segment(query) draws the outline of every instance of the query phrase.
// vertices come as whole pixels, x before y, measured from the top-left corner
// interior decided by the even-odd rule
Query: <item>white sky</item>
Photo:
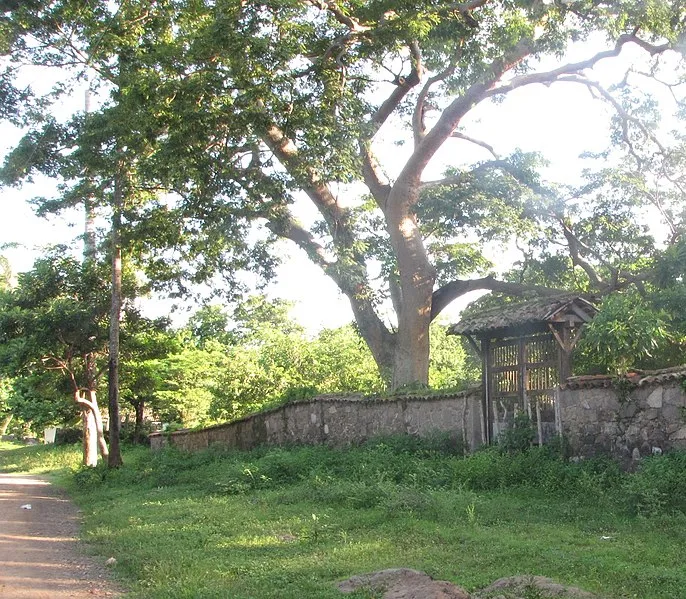
[[[463,123],[464,132],[491,144],[501,154],[506,155],[516,148],[541,152],[551,163],[545,174],[550,180],[575,182],[581,167],[578,157],[583,151],[601,151],[608,143],[609,108],[593,98],[585,87],[568,83],[559,83],[548,87],[540,85],[526,87],[513,92],[500,104],[485,103],[474,109]],[[81,216],[76,213],[48,220],[35,217],[27,202],[33,195],[51,195],[52,182],[41,180],[20,189],[7,188],[0,190],[3,206],[0,222],[0,244],[17,243],[19,247],[0,250],[10,261],[15,272],[28,270],[44,245],[71,242],[82,230]],[[282,241],[283,266],[279,269],[277,282],[271,284],[268,290],[269,296],[285,298],[296,303],[292,316],[313,332],[325,327],[338,326],[352,321],[352,314],[347,301],[330,281],[292,245]],[[464,141],[451,140],[442,148],[425,178],[439,177],[443,166],[447,164],[459,164],[488,157],[485,151]],[[410,148],[391,146],[388,141],[396,137],[389,122],[377,139],[377,149],[387,172],[393,175],[401,166]],[[592,73],[592,77],[608,85],[623,78],[626,62],[608,60],[600,64]],[[0,123],[0,158],[4,155],[19,138],[19,132],[8,125]],[[445,311],[445,319],[455,321],[466,302],[474,300],[474,295],[455,302]],[[567,59],[575,61],[590,55],[588,48],[574,47]],[[65,104],[57,111],[82,110],[83,98],[74,97],[71,106]],[[170,301],[152,301],[152,311],[158,314],[169,310]],[[41,86],[46,82],[43,73],[34,73],[33,84]],[[501,267],[507,267],[512,258],[500,252]]]

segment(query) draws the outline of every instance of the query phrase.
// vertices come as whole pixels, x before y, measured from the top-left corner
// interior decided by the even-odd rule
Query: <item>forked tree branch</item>
[[[532,50],[529,40],[524,40],[517,44],[505,55],[499,60],[494,62],[488,75],[481,81],[474,84],[462,95],[445,108],[433,128],[427,133],[416,147],[412,155],[407,161],[396,182],[414,189],[419,185],[421,175],[429,162],[447,139],[452,135],[462,118],[477,104],[489,96],[489,92],[505,73],[523,60]],[[416,202],[418,197],[411,199]]]
[[[456,62],[454,59],[449,66],[441,72],[434,76],[429,78],[420,92],[413,112],[412,121],[412,125],[415,147],[419,144],[426,134],[425,120],[425,116],[428,109],[427,102],[431,87],[437,83],[444,80],[452,74],[456,68]]]
[[[359,142],[362,162],[362,173],[365,183],[379,206],[383,209],[390,190],[390,184],[382,177],[378,163],[371,147],[371,140],[407,95],[421,80],[423,69],[420,48],[416,41],[411,43],[409,48],[411,59],[411,71],[407,77],[400,76],[396,77],[396,85],[393,90],[371,117],[369,128]]]

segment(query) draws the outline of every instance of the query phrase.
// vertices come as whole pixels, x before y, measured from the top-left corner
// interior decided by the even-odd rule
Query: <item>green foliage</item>
[[[455,335],[447,335],[447,326],[435,322],[431,325],[430,334],[430,343],[429,386],[435,389],[464,389],[479,383],[481,374],[481,368],[480,359],[473,355],[473,350],[467,346],[467,341],[463,337]]]
[[[661,456],[650,456],[643,459],[637,472],[625,480],[623,487],[624,502],[631,513],[647,517],[656,517],[676,511],[686,513],[686,452],[670,452]]]
[[[210,408],[215,397],[213,390],[224,375],[228,363],[224,348],[215,342],[207,344],[204,350],[188,347],[184,348],[178,353],[170,354],[166,359],[154,361],[153,366],[157,383],[150,397],[151,407],[163,422],[175,422],[191,427],[208,423]]]
[[[514,416],[514,420],[511,426],[501,433],[498,439],[498,446],[503,451],[511,454],[524,452],[532,446],[536,435],[536,430],[534,424],[529,416],[524,412],[520,412]]]
[[[616,293],[605,299],[600,312],[586,328],[576,352],[575,367],[576,372],[622,374],[631,368],[664,366],[660,358],[669,347],[672,340],[667,314],[655,309],[637,294],[624,294]]]

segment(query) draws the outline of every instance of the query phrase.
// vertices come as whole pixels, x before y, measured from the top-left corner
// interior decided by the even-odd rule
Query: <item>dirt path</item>
[[[109,579],[107,569],[99,561],[84,554],[78,546],[79,517],[77,508],[56,489],[43,479],[31,476],[0,473],[0,599],[91,599],[95,597],[118,597],[121,593]]]

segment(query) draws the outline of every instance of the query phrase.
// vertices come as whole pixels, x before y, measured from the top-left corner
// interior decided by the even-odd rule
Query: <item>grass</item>
[[[686,546],[686,454],[674,454],[648,460],[639,474],[625,475],[610,461],[567,464],[548,451],[535,449],[511,456],[488,450],[465,459],[451,454],[450,446],[421,444],[411,439],[389,439],[343,450],[324,448],[261,449],[249,452],[183,454],[172,450],[152,454],[145,448],[128,448],[122,470],[72,470],[79,454],[77,449],[19,448],[0,444],[0,471],[62,472],[61,479],[85,513],[84,535],[102,555],[117,557],[116,571],[136,599],[226,599],[340,599],[335,582],[355,574],[391,567],[410,566],[475,591],[504,576],[535,573],[587,589],[605,598],[673,599],[682,596],[686,583],[683,557]]]

